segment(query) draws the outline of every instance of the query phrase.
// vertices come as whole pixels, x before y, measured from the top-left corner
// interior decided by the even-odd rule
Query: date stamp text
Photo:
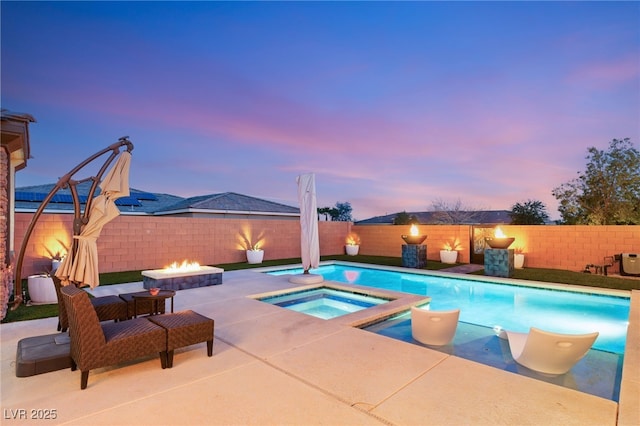
[[[53,420],[57,419],[58,415],[57,409],[23,409],[25,408],[8,409],[4,408],[3,411],[3,420]]]

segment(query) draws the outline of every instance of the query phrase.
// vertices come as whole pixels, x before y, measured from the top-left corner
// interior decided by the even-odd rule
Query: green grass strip
[[[516,269],[512,278],[524,280],[594,287],[599,288],[626,290],[640,289],[640,280],[627,279],[615,277],[562,270],[537,268],[526,268],[524,269]],[[9,309],[5,318],[2,323],[31,320],[58,316],[58,305],[38,305],[28,306],[23,304],[14,311]],[[322,261],[333,260],[339,260],[387,266],[402,266],[402,259],[398,257],[374,256],[358,255],[354,256],[340,255],[320,257]],[[292,258],[288,259],[270,260],[260,264],[236,263],[213,265],[222,268],[227,271],[296,264],[302,263],[300,258]],[[100,285],[108,285],[142,281],[141,271],[126,271],[100,274]],[[437,261],[428,260],[426,270],[439,270],[448,268],[455,265],[441,263]],[[479,275],[484,275],[484,270],[473,273]],[[23,280],[23,288],[27,289],[27,281]]]

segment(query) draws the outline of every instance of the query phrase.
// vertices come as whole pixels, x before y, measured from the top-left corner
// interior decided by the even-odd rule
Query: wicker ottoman
[[[190,310],[174,313],[164,314],[147,317],[147,319],[160,326],[166,329],[167,341],[167,367],[171,368],[173,364],[173,355],[176,348],[187,346],[203,342],[207,342],[207,353],[210,358],[213,353],[213,340],[214,320]]]

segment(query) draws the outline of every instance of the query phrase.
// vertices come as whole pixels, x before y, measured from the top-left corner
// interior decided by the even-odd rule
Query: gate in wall
[[[493,237],[497,225],[472,225],[472,229],[470,235],[470,263],[484,265],[484,252],[486,245],[485,237]]]

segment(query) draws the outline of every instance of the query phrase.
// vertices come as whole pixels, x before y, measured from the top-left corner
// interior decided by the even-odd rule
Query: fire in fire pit
[[[170,265],[165,267],[162,271],[169,273],[180,272],[184,272],[197,271],[201,269],[200,263],[196,262],[189,262],[185,260],[180,264],[174,262]]]
[[[494,233],[494,237],[486,237],[485,240],[490,247],[494,249],[506,249],[514,242],[515,238],[513,237],[507,237],[498,226]]]
[[[420,244],[428,237],[425,235],[419,235],[419,231],[418,227],[414,224],[412,224],[410,230],[410,235],[402,235],[402,239],[408,244]]]

